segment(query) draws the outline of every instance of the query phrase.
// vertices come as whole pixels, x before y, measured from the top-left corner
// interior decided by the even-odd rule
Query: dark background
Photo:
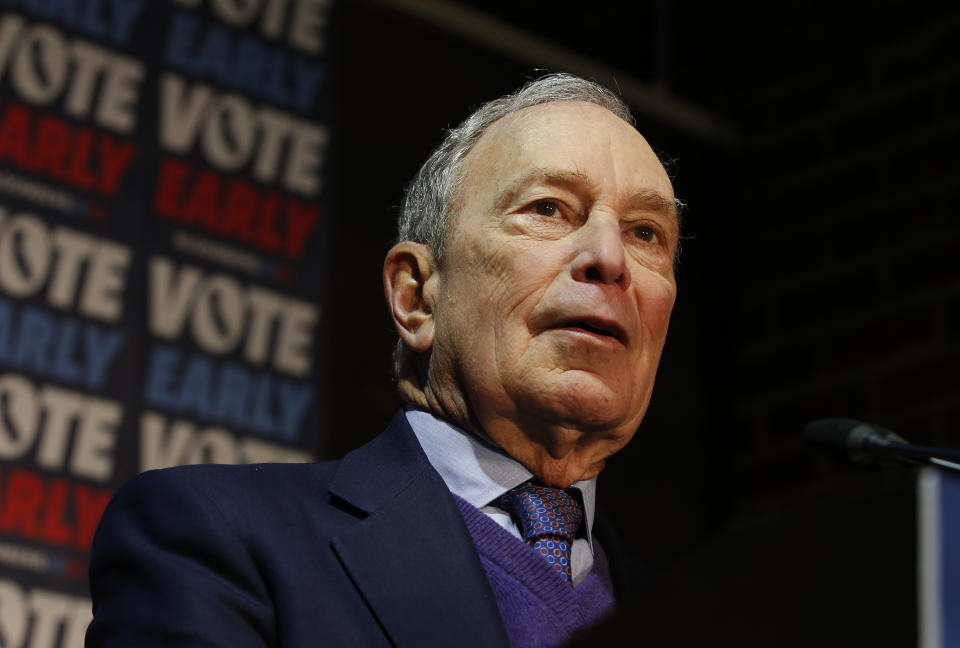
[[[380,431],[399,405],[389,374],[394,335],[382,298],[380,271],[403,188],[443,134],[483,101],[513,90],[542,71],[576,71],[523,58],[524,46],[544,43],[595,62],[596,80],[612,87],[626,79],[648,85],[648,97],[681,99],[711,117],[715,128],[697,131],[634,106],[639,129],[672,164],[677,195],[687,202],[677,304],[649,414],[629,447],[611,460],[599,484],[601,510],[619,531],[642,603],[602,630],[670,645],[841,645],[906,646],[916,638],[913,476],[909,471],[861,471],[807,449],[801,431],[811,419],[840,415],[890,427],[915,443],[960,446],[960,380],[958,376],[960,301],[957,148],[960,143],[960,9],[902,0],[830,5],[651,2],[631,3],[518,1],[503,5],[476,1],[437,4],[472,9],[515,29],[509,55],[410,12],[430,2],[341,2],[335,9],[334,59],[339,70],[334,151],[336,226],[325,308],[328,423],[325,457],[338,457]]]

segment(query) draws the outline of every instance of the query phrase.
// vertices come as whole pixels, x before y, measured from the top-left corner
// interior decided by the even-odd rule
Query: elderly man
[[[95,618],[88,633],[88,646],[426,646],[557,646],[613,609],[613,595],[604,551],[591,535],[596,481],[606,458],[630,441],[647,408],[675,294],[673,263],[679,235],[671,181],[620,101],[601,86],[567,75],[553,75],[485,105],[449,134],[409,187],[401,216],[399,241],[387,254],[383,273],[386,298],[400,339],[396,356],[399,392],[408,406],[374,442],[328,464],[190,467],[143,474],[117,493],[98,531],[91,566]]]

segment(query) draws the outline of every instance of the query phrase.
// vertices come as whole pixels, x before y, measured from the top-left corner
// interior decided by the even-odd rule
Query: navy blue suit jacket
[[[246,466],[192,466],[142,473],[118,491],[104,515],[92,548],[90,571],[94,618],[87,634],[87,647],[216,646],[235,648],[274,646],[508,646],[495,601],[466,527],[444,482],[428,462],[404,416],[398,415],[383,434],[338,462],[310,464],[270,464]]]

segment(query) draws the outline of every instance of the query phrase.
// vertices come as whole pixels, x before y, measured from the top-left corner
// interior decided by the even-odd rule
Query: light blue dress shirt
[[[437,471],[451,492],[457,495],[485,513],[499,525],[519,539],[521,534],[508,512],[490,504],[509,490],[532,479],[534,475],[517,461],[466,432],[424,410],[409,408],[404,412],[430,463]],[[571,566],[574,585],[579,584],[591,571],[593,564],[592,527],[595,507],[596,478],[576,482],[571,486],[580,492],[584,506],[584,537],[575,538],[571,551]]]

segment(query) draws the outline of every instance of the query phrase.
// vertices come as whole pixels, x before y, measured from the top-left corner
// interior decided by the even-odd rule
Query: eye
[[[645,242],[652,243],[657,243],[659,240],[659,236],[656,230],[649,226],[638,226],[632,230],[635,237]]]
[[[559,207],[555,202],[547,200],[541,200],[533,203],[533,211],[540,216],[551,217],[555,217],[559,215],[560,211]]]

